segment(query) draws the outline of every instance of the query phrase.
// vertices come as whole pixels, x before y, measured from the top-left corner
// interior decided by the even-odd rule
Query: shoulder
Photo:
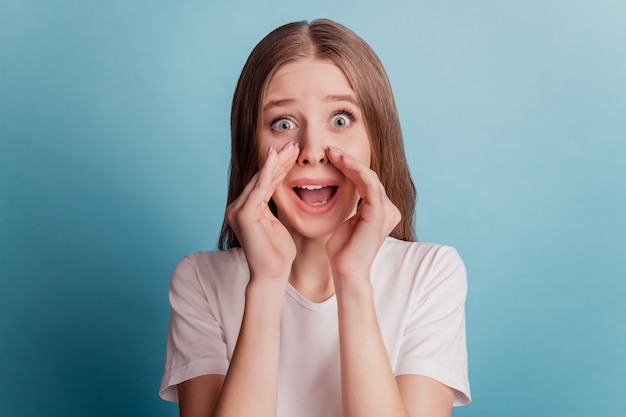
[[[244,286],[249,279],[249,272],[244,254],[242,248],[234,248],[224,251],[205,251],[188,254],[178,263],[172,275],[171,287],[200,287],[204,290],[211,288],[215,290],[226,282],[231,284],[241,282]]]
[[[231,272],[238,269],[247,267],[245,256],[241,248],[232,248],[224,251],[204,251],[188,254],[184,257],[181,263],[187,262],[194,266],[195,269],[199,271],[208,271],[221,273],[224,272]]]
[[[388,236],[381,247],[377,256],[377,261],[382,262],[387,262],[402,266],[420,268],[420,269],[438,267],[458,267],[463,265],[463,261],[454,247],[432,243],[402,241]]]
[[[412,281],[412,286],[416,285],[425,289],[442,281],[452,280],[457,282],[457,287],[463,291],[466,284],[466,271],[463,261],[454,247],[432,243],[402,241],[388,236],[383,244],[375,260],[373,269],[378,274],[387,276],[397,281]]]

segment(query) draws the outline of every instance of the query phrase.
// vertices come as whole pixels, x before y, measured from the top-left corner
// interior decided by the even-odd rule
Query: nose
[[[302,166],[308,166],[323,165],[329,162],[326,155],[326,145],[323,133],[310,128],[306,128],[301,130],[301,133],[298,142],[300,150],[300,153],[297,159],[297,163]]]

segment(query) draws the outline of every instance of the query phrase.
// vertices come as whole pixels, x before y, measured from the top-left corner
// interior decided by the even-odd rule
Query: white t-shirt
[[[467,288],[465,266],[454,248],[433,244],[401,241],[390,237],[385,240],[371,268],[375,307],[385,346],[395,375],[412,374],[427,376],[455,389],[455,405],[467,404],[470,400],[467,364],[464,306]],[[209,374],[226,374],[237,340],[244,311],[245,289],[249,279],[249,271],[242,248],[234,248],[226,251],[198,253],[186,256],[173,272],[169,295],[172,311],[167,347],[165,370],[159,395],[165,400],[177,401],[176,385],[193,377]],[[335,295],[320,304],[309,301],[288,284],[282,311],[277,417],[338,417],[342,416],[337,303]]]

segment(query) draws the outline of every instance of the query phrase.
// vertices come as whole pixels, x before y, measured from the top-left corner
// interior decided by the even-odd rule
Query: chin
[[[327,221],[323,224],[319,224],[322,222],[310,222],[303,225],[296,225],[298,226],[290,225],[289,227],[291,231],[304,238],[313,240],[322,239],[327,239],[335,232],[342,222],[334,222],[330,225]]]

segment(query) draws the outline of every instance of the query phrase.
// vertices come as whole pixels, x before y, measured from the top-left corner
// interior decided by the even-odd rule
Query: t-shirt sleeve
[[[159,393],[162,398],[169,401],[178,401],[176,385],[187,380],[201,375],[214,374],[226,375],[228,367],[227,350],[221,327],[211,310],[211,307],[200,283],[196,267],[192,257],[186,256],[175,269],[172,276],[169,293],[169,299],[171,307],[171,314],[166,353],[165,369]]]
[[[439,381],[455,390],[454,405],[465,405],[471,401],[468,378],[465,321],[465,301],[467,290],[466,271],[462,260],[454,248],[444,246],[439,248],[432,257],[429,264],[420,266],[419,274],[423,274],[425,282],[420,288],[408,320],[395,371],[396,375],[410,374],[426,376]]]

